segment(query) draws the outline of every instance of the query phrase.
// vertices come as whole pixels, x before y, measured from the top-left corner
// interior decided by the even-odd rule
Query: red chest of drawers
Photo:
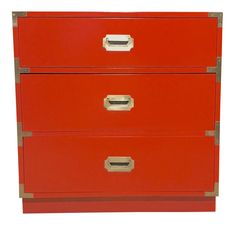
[[[20,196],[23,200],[23,209],[24,213],[35,212],[74,212],[105,211],[215,211],[215,199],[218,194],[218,183],[220,107],[222,13],[114,13],[38,12],[13,12],[13,22],[18,132],[18,144]]]

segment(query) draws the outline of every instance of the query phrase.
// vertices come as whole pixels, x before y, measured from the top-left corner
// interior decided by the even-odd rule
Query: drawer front
[[[123,67],[127,68],[132,67],[202,67],[215,66],[216,62],[217,36],[217,20],[214,18],[203,17],[199,18],[194,17],[182,18],[173,17],[155,18],[70,18],[43,18],[37,17],[33,18],[29,17],[19,17],[18,22],[19,47],[20,67],[27,67],[112,67]],[[130,37],[131,43],[125,43],[126,37]],[[108,41],[108,46],[104,46],[104,41]],[[114,37],[106,35],[115,35]]]
[[[214,159],[215,161],[214,140],[212,137],[84,137],[73,134],[69,135],[53,135],[49,136],[37,135],[24,139],[24,177],[25,191],[28,193],[34,193],[34,197],[43,197],[44,194],[49,197],[56,196],[66,197],[67,196],[77,197],[88,196],[118,196],[171,195],[204,195],[204,192],[213,190],[214,180]]]
[[[94,132],[98,131],[113,132],[151,131],[159,133],[167,133],[184,132],[188,134],[193,131],[214,130],[215,98],[215,76],[206,74],[155,74],[129,75],[125,74],[119,75],[105,74],[107,75],[95,74],[91,75],[83,74],[56,74],[34,75],[21,75],[21,94],[22,108],[23,130],[28,131],[88,131]]]

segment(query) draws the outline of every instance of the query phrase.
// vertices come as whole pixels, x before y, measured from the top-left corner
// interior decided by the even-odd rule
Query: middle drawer
[[[215,88],[215,77],[207,74],[118,74],[40,74],[23,74],[21,80],[21,92],[23,128],[26,131],[89,131],[93,132],[100,131],[111,132],[138,131],[171,132],[180,131],[184,132],[209,130],[214,128]]]

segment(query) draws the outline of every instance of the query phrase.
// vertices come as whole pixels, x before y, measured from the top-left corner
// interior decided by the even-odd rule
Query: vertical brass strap
[[[23,131],[22,128],[22,123],[20,122],[17,123],[17,128],[18,142],[18,146],[21,147],[23,146],[23,138],[26,137],[30,137],[32,136],[32,132],[30,131]]]
[[[221,57],[217,57],[217,63],[216,67],[207,67],[207,73],[215,73],[216,75],[216,82],[220,83],[221,81],[221,73],[222,61]]]
[[[220,141],[220,122],[218,121],[216,121],[215,128],[215,145],[219,145]]]
[[[14,60],[15,68],[15,81],[16,83],[20,83],[20,74],[23,73],[29,73],[30,71],[30,69],[28,68],[22,68],[20,67],[20,63],[19,58],[16,57]]]
[[[220,139],[220,121],[216,121],[215,124],[215,130],[206,130],[205,132],[205,136],[212,137],[214,136],[215,141],[215,145],[219,145]]]

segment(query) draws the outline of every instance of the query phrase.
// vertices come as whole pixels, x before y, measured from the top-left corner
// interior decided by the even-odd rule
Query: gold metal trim
[[[134,160],[129,156],[109,156],[104,162],[104,166],[107,171],[110,172],[131,172],[134,168]]]
[[[219,145],[220,141],[220,121],[216,121],[215,128],[215,145]]]
[[[219,28],[223,26],[223,13],[221,12],[209,12],[208,15],[208,17],[214,17],[218,19],[218,23],[217,27]]]
[[[23,73],[30,73],[30,69],[28,68],[20,68],[20,65],[19,58],[16,57],[14,60],[15,68],[15,81],[16,83],[20,83],[20,74]]]
[[[19,63],[19,59],[17,58],[14,59],[15,71],[15,81],[16,83],[20,83],[20,78]]]
[[[219,145],[220,133],[220,121],[216,121],[215,124],[215,130],[206,130],[205,132],[205,136],[212,137],[214,136],[215,140],[215,145]]]
[[[215,136],[215,130],[206,130],[205,132],[205,136],[209,136],[210,137]]]
[[[214,186],[214,190],[211,192],[205,192],[204,195],[206,197],[214,197],[219,196],[219,183],[217,182],[215,182]]]
[[[216,82],[219,82],[217,83],[221,82],[221,73],[222,61],[221,57],[217,57],[217,63],[216,67],[207,67],[207,73],[216,73]]]
[[[18,25],[18,17],[26,17],[27,16],[27,12],[19,11],[15,12],[12,12],[12,15],[13,27],[17,27]]]
[[[134,106],[134,99],[129,95],[107,95],[104,99],[104,107],[109,111],[130,111]],[[115,103],[116,101],[116,105]]]
[[[25,193],[24,188],[24,184],[20,184],[19,187],[19,197],[22,198],[34,198],[34,197],[33,193]]]
[[[103,39],[103,46],[106,50],[107,51],[130,51],[134,46],[134,40],[130,35],[120,34],[107,34]]]
[[[23,123],[19,122],[17,124],[17,130],[18,142],[18,146],[21,147],[23,146],[23,138],[26,137],[32,137],[32,132],[30,131],[23,131],[22,128],[22,124]]]

